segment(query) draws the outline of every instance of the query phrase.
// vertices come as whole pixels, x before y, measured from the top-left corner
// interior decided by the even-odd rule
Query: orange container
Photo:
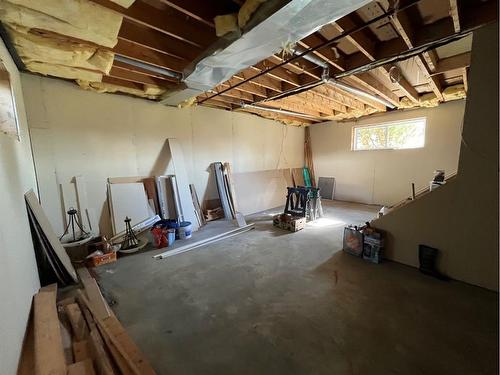
[[[101,255],[97,255],[89,259],[88,262],[91,267],[96,267],[105,264],[111,263],[116,261],[117,259],[117,253],[115,252],[110,252],[112,253],[108,253]]]

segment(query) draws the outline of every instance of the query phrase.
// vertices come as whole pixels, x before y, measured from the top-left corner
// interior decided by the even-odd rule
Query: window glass
[[[353,150],[369,150],[392,149],[398,149],[419,148],[424,146],[425,142],[425,134],[426,118],[418,118],[409,120],[369,126],[359,127],[355,127],[353,133]]]
[[[18,136],[17,116],[15,108],[14,99],[11,87],[10,78],[9,74],[2,62],[0,60],[0,132],[9,135]]]

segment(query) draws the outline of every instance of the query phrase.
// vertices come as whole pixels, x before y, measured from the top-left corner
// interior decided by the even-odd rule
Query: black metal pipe
[[[368,27],[373,24],[404,10],[410,8],[422,0],[414,0],[401,8],[393,9],[371,20],[360,26],[355,27],[337,36],[314,47],[311,47],[296,55],[286,60],[259,73],[254,76],[229,87],[210,97],[204,99],[197,103],[201,104],[207,100],[222,94],[232,89],[234,89],[247,82],[264,75],[277,68],[281,67],[298,59],[321,48],[326,47],[353,33],[358,32]]]

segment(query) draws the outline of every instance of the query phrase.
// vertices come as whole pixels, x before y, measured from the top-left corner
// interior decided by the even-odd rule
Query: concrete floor
[[[307,225],[306,229],[292,234],[272,227],[271,211],[250,217],[256,224],[255,230],[209,246],[162,260],[151,259],[160,250],[152,250],[123,258],[113,264],[97,268],[100,284],[106,294],[118,302],[112,308],[159,374],[358,374],[363,375],[386,374],[473,375],[498,373],[498,294],[458,282],[443,282],[421,274],[415,269],[391,262],[374,265],[340,251],[343,225],[361,223],[374,217],[379,207],[340,202],[324,203],[326,219]]]

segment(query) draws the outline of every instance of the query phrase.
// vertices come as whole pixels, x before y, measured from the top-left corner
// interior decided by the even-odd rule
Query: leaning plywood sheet
[[[56,235],[48,219],[33,190],[29,190],[25,195],[25,198],[37,222],[47,239],[50,245],[68,273],[74,281],[77,281],[77,275],[65,250]]]
[[[182,149],[177,139],[168,139],[168,142],[171,154],[171,159],[175,173],[177,185],[177,190],[182,213],[184,220],[191,222],[193,229],[197,230],[199,226],[198,225],[195,213],[195,209],[193,204],[189,187],[189,183]]]
[[[292,171],[292,176],[294,183],[295,186],[305,186],[305,184],[303,172],[303,168],[293,168]]]
[[[128,217],[131,219],[131,226],[141,222],[155,215],[153,211],[149,205],[143,183],[125,183],[121,184],[108,184],[112,210],[111,211],[111,217],[115,234],[125,230],[125,218]]]
[[[245,215],[284,205],[286,200],[287,184],[283,170],[268,170],[262,171],[243,173],[233,173],[235,189],[240,212]]]
[[[56,298],[57,288],[55,284],[50,286],[42,288],[34,297],[33,304],[34,328],[34,342],[35,374],[40,375],[66,375],[66,364],[59,322],[56,305]]]
[[[68,0],[64,1],[58,0],[10,0],[8,1],[0,1],[0,19],[5,23],[22,26],[32,29],[44,30],[91,42],[100,45],[111,48],[116,45],[118,33],[121,26],[122,16],[106,8],[87,0]]]

